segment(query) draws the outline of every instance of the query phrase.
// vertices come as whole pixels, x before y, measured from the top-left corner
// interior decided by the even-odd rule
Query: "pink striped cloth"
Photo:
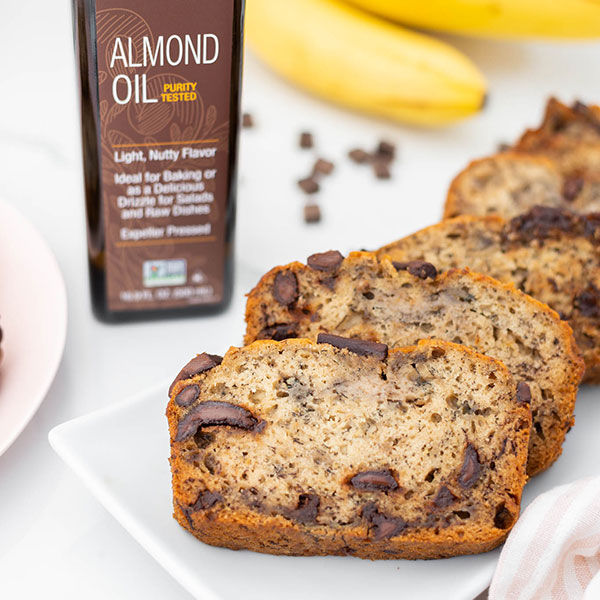
[[[600,502],[600,477],[582,480],[552,489],[536,498],[519,519],[503,548],[489,592],[489,600],[600,600]]]

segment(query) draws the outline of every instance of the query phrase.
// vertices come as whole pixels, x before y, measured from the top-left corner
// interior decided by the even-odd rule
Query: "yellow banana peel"
[[[484,77],[467,57],[446,43],[369,15],[338,0],[247,0],[246,17],[246,33],[249,45],[261,59],[282,76],[316,95],[350,108],[404,122],[433,126],[446,124],[466,117],[478,111],[484,103],[486,88]]]
[[[413,26],[428,29],[495,38],[556,38],[575,39],[600,38],[600,0],[594,0],[393,0],[346,0],[347,2],[384,17]]]

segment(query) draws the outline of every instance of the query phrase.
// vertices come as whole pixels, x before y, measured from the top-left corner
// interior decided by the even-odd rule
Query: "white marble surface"
[[[0,459],[0,598],[158,598],[181,599],[190,597],[123,531],[52,452],[46,434],[56,424],[119,400],[172,376],[197,350],[220,352],[239,341],[242,330],[242,294],[259,272],[277,263],[304,257],[315,249],[375,247],[432,221],[440,211],[445,190],[451,177],[468,159],[489,152],[499,141],[513,139],[524,126],[538,121],[545,96],[553,93],[569,100],[600,101],[600,44],[511,44],[464,40],[452,40],[472,56],[490,78],[490,101],[484,113],[459,126],[440,131],[421,131],[345,113],[295,91],[248,58],[244,104],[255,116],[257,127],[243,133],[238,230],[239,284],[233,308],[221,319],[228,338],[203,338],[203,319],[109,327],[93,320],[88,297],[79,138],[69,3],[32,0],[0,3],[0,198],[14,204],[38,227],[56,254],[67,282],[70,324],[64,360],[45,403],[15,444]],[[296,135],[305,127],[315,132],[321,153],[339,164],[335,175],[325,183],[321,199],[325,217],[322,225],[306,227],[300,217],[303,200],[293,182],[308,171],[312,156],[296,149]],[[391,182],[376,182],[366,170],[353,168],[342,156],[353,145],[374,144],[381,135],[399,143],[401,156]]]

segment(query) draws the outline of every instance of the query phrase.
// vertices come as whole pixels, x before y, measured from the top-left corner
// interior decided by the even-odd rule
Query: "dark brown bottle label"
[[[96,0],[97,55],[101,156],[101,178],[105,241],[105,265],[108,309],[115,311],[158,309],[217,303],[223,300],[226,214],[230,183],[229,163],[230,107],[234,10],[234,0],[176,0],[169,2],[142,0]]]

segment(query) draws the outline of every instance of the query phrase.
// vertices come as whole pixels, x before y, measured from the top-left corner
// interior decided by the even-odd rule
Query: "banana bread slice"
[[[387,255],[394,261],[418,260],[431,262],[443,270],[465,266],[504,282],[513,282],[518,289],[549,305],[572,327],[575,338],[586,364],[585,381],[600,384],[600,215],[578,215],[564,210],[546,207],[536,207],[527,213],[509,221],[493,216],[483,217],[463,216],[443,221],[384,247],[378,251],[379,255]]]
[[[512,218],[537,205],[566,208],[577,212],[588,213],[600,211],[600,107],[576,102],[570,108],[552,97],[548,103],[544,119],[539,128],[527,130],[513,148],[507,151],[471,162],[453,181],[449,189],[444,212],[444,219],[464,214],[481,215],[496,214],[505,218]]]
[[[518,515],[525,470],[530,422],[529,391],[525,383],[517,385],[504,365],[462,346],[440,341],[425,341],[415,347],[389,351],[383,344],[333,337],[316,344],[307,340],[267,341],[229,350],[224,359],[200,354],[172,385],[167,413],[171,440],[174,516],[180,525],[207,544],[274,554],[305,555],[352,555],[370,559],[435,558],[487,551],[503,541]]]
[[[508,284],[466,270],[451,270],[439,277],[435,265],[424,262],[396,263],[371,253],[353,253],[344,260],[340,253],[331,251],[309,257],[307,266],[296,263],[274,269],[264,276],[249,296],[246,309],[246,344],[258,339],[276,339],[303,337],[315,340],[320,332],[379,341],[394,347],[404,347],[425,338],[437,338],[464,344],[503,362],[517,380],[527,382],[531,389],[535,432],[530,439],[528,474],[533,475],[547,468],[559,456],[566,431],[572,426],[575,397],[583,370],[583,363],[569,327],[554,311]]]
[[[546,157],[526,154],[513,151],[508,151],[471,162],[452,182],[448,192],[443,218],[450,218],[464,214],[477,215],[496,215],[509,219],[540,205],[586,213],[600,211],[600,179],[575,175],[565,175],[560,172],[556,164]]]

